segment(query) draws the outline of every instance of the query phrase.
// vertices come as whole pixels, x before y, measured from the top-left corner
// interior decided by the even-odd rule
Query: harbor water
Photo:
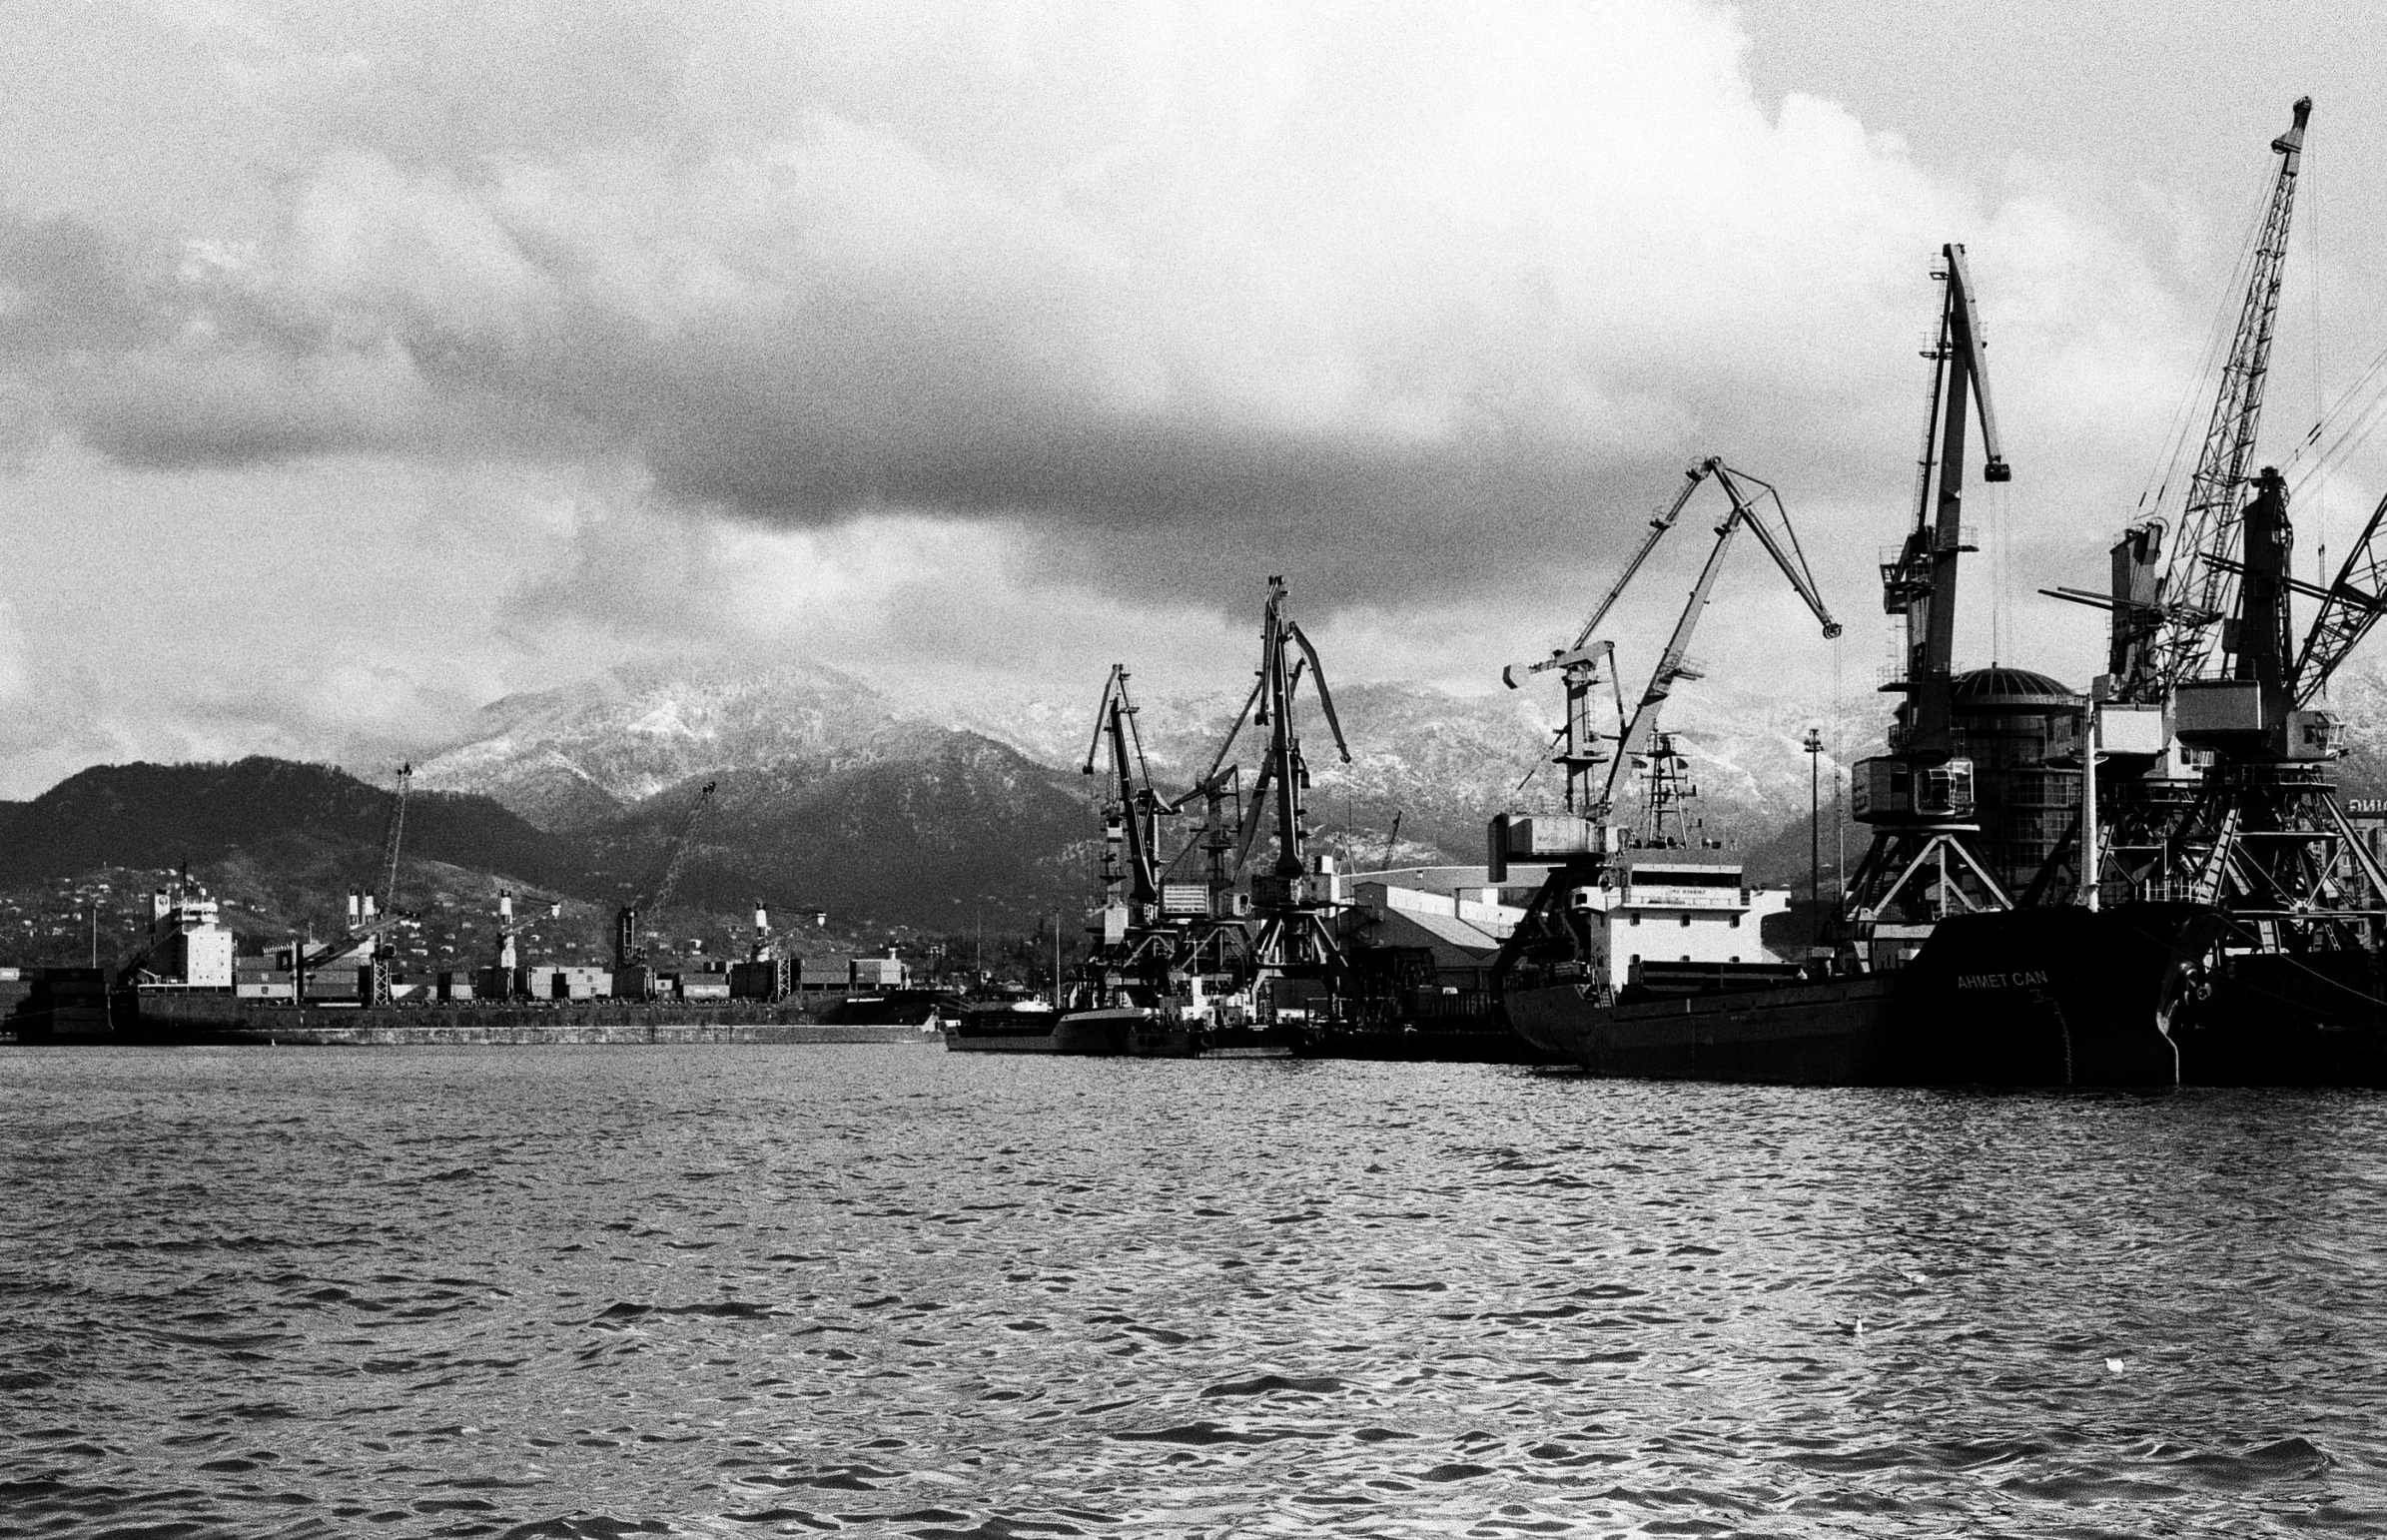
[[[1979,1095],[1611,1083],[1500,1066],[1014,1059],[885,1046],[720,1048],[6,1050],[0,1065],[0,1536],[697,1535],[2238,1535],[2387,1530],[2387,1101],[2369,1094]]]

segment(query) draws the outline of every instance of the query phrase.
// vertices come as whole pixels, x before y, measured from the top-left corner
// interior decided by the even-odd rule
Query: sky
[[[1777,485],[1847,635],[1830,645],[1754,546],[1738,551],[1696,649],[1712,668],[1819,701],[1869,682],[1884,653],[1875,558],[1910,518],[1941,243],[1968,246],[2010,482],[1968,504],[1990,533],[1970,577],[1959,651],[2087,678],[2100,618],[2033,595],[2045,583],[2089,585],[2194,403],[2195,375],[2296,94],[2316,97],[2262,457],[2278,459],[2387,345],[2377,190],[2387,113],[2359,88],[2387,25],[2344,5],[1998,6],[1676,0],[1545,5],[512,3],[47,2],[13,12],[0,102],[0,797],[27,797],[89,763],[270,753],[362,763],[455,742],[485,702],[634,662],[814,661],[853,671],[922,706],[1096,696],[1112,660],[1163,692],[1235,689],[1249,668],[1265,579],[1280,572],[1336,678],[1419,679],[1475,691],[1571,634],[1691,461],[1712,453]],[[2298,493],[2305,549],[2350,538],[2387,476],[2357,453]],[[1653,653],[1708,538],[1686,518],[1620,616]]]

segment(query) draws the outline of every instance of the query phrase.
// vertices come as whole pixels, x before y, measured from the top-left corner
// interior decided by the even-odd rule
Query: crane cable
[[[2178,473],[2199,402],[2210,397],[2210,383],[2219,372],[2234,336],[2240,307],[2226,303],[2216,312],[2195,369],[2186,376],[2182,392],[2165,437],[2166,447],[2136,505],[2141,514],[2158,513]],[[2258,202],[2229,275],[2226,293],[2232,296],[2242,295],[2252,271],[2267,215],[2267,199]]]

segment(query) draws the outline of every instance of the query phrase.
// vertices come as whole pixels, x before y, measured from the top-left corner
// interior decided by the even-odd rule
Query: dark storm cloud
[[[1815,493],[1857,490],[1846,468],[1888,440],[1883,407],[1933,297],[1914,260],[1962,206],[1832,108],[1795,99],[1770,119],[1749,101],[1730,17],[1686,0],[1629,12],[1553,6],[1464,21],[1449,11],[967,8],[949,11],[388,8],[347,20],[265,6],[247,73],[264,115],[284,123],[260,174],[271,217],[245,233],[21,220],[0,232],[0,364],[88,443],[131,465],[239,464],[342,452],[630,457],[662,497],[702,515],[814,526],[890,510],[1005,520],[1063,543],[1119,581],[1168,592],[1186,561],[1265,566],[1287,548],[1332,545],[1334,588],[1354,597],[1498,579],[1519,548],[1629,530],[1684,460],[1724,447]]]
[[[136,274],[137,261],[101,229],[71,218],[27,219],[0,212],[0,284],[5,284],[5,304],[0,306],[0,353],[24,358],[82,352],[121,353],[154,343],[170,329],[171,317],[148,299]]]

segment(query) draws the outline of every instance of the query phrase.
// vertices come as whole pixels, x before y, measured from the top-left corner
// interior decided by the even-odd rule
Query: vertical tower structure
[[[1892,966],[1919,950],[1932,925],[1948,914],[2008,908],[2013,900],[1985,855],[1977,805],[1974,762],[1958,744],[1954,647],[1962,554],[1979,548],[1962,504],[1971,420],[1979,412],[1986,482],[2011,479],[1998,439],[1973,283],[1962,244],[1950,243],[1934,276],[1944,286],[1937,342],[1925,355],[1933,364],[1917,486],[1915,520],[1902,546],[1882,563],[1885,612],[1902,620],[1901,660],[1883,690],[1900,694],[1887,754],[1859,761],[1852,772],[1853,816],[1876,834],[1850,883],[1843,918],[1868,966]]]

